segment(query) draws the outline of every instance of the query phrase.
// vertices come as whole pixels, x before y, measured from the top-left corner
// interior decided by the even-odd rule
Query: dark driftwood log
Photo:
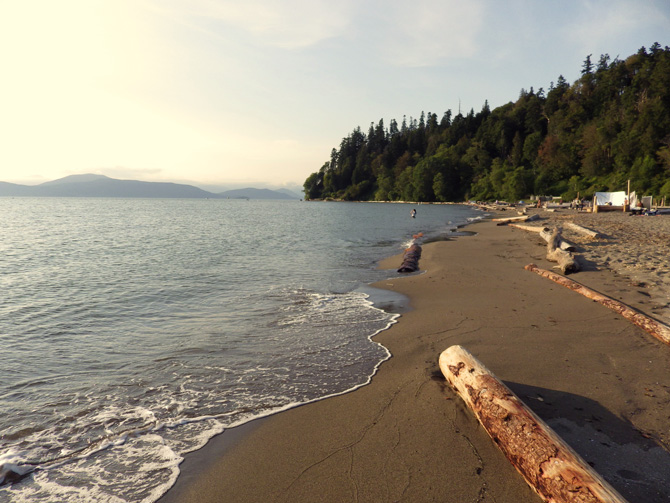
[[[625,503],[624,499],[603,479],[582,458],[522,402],[518,397],[466,350],[460,346],[452,346],[440,355],[439,363],[444,376],[470,408],[489,435],[537,494],[547,502],[562,503]]]
[[[418,244],[414,243],[410,247],[406,249],[403,257],[403,261],[400,268],[399,267],[398,272],[403,273],[415,272],[419,269],[418,265],[422,250]]]
[[[559,267],[564,274],[567,274],[579,271],[579,266],[574,257],[571,253],[560,248],[560,236],[558,229],[554,228],[552,234],[547,243],[547,260],[554,262],[557,262]]]
[[[611,309],[646,331],[659,340],[664,343],[670,345],[670,327],[621,302],[606,296],[574,281],[549,271],[540,268],[533,264],[528,264],[525,269],[536,273],[587,297]]]

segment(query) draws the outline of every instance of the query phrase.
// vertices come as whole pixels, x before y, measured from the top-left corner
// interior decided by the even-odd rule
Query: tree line
[[[579,79],[571,85],[561,75],[547,90],[522,89],[517,100],[491,110],[486,101],[479,113],[453,114],[449,109],[442,115],[421,112],[419,119],[403,117],[400,124],[393,118],[386,127],[383,119],[371,124],[366,134],[359,126],[341,142],[321,168],[306,179],[304,186],[306,199],[441,201],[486,200],[500,199],[514,201],[533,195],[555,195],[570,200],[578,196],[590,196],[597,191],[625,190],[628,179],[638,194],[670,197],[670,48],[655,43],[622,60],[603,54],[596,63],[589,54],[584,61]]]

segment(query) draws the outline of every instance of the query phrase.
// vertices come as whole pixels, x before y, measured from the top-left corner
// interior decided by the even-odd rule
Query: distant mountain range
[[[74,175],[32,186],[4,182],[0,182],[0,197],[113,197],[136,198],[180,198],[253,199],[298,199],[302,197],[285,189],[276,190],[248,188],[231,190],[218,193],[210,192],[191,185],[165,182],[146,182],[142,181],[113,179],[103,175],[88,174]]]

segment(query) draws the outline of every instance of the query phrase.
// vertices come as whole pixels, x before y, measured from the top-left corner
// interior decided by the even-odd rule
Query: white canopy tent
[[[596,192],[595,194],[596,204],[599,206],[603,206],[607,205],[614,206],[625,206],[627,197],[626,192],[622,191],[618,192]]]

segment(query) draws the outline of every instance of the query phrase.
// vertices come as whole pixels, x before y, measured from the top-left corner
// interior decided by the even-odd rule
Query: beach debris
[[[549,243],[551,236],[551,229],[545,226],[535,226],[529,225],[517,224],[511,223],[513,224],[509,224],[510,227],[517,228],[521,230],[538,233],[546,243]],[[558,239],[558,246],[563,250],[567,251],[572,252],[576,251],[576,246],[572,243],[566,240],[563,236],[559,234]]]
[[[509,204],[505,203],[488,204],[484,203],[473,203],[472,205],[480,209],[487,211],[506,211],[510,206]]]
[[[525,222],[537,220],[540,218],[539,214],[535,214],[531,215],[525,215],[516,217],[502,218],[495,218],[491,220],[498,223],[496,225],[506,225],[513,222]]]
[[[577,224],[573,222],[568,222],[564,225],[577,232],[585,235],[595,239],[603,236],[597,232]]]
[[[565,274],[578,272],[580,268],[578,263],[571,252],[561,248],[561,238],[558,228],[554,228],[550,235],[544,239],[547,240],[547,260],[558,263],[558,268]]]
[[[528,264],[524,268],[529,271],[534,272],[574,291],[611,309],[647,332],[662,342],[666,344],[670,345],[670,326],[662,323],[654,319],[632,307],[593,290],[583,285],[565,277],[549,271],[540,268],[534,264]]]
[[[562,250],[569,252],[573,252],[576,250],[576,246],[563,238],[561,234],[559,228],[557,236],[553,237],[553,232],[548,228],[544,227],[540,232],[540,236],[544,239],[546,243],[550,243],[554,240],[556,246]]]
[[[455,345],[442,352],[439,358],[439,365],[446,379],[473,412],[488,434],[534,491],[547,502],[560,503],[576,502],[609,503],[625,503],[625,499],[505,385],[492,374],[488,369],[463,347]]]
[[[403,256],[403,260],[401,265],[397,272],[402,273],[409,273],[417,271],[419,268],[418,264],[420,259],[422,250],[420,245],[415,242],[410,246],[406,249]]]
[[[543,226],[526,225],[522,224],[511,223],[510,222],[509,227],[517,228],[521,230],[540,233],[544,230],[548,230],[548,228]]]

